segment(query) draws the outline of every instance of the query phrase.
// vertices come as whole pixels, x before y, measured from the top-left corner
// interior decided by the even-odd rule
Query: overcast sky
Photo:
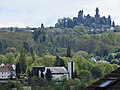
[[[39,27],[41,23],[44,23],[45,26],[54,26],[54,25],[57,21],[58,18],[66,17],[70,17],[72,18],[76,16],[77,16],[79,10],[84,10],[84,15],[91,14],[89,15],[94,16],[95,14],[95,8],[98,7],[100,11],[100,15],[102,16],[106,16],[107,17],[110,13],[112,20],[113,20],[117,23],[116,24],[120,25],[120,0],[0,0],[0,27],[12,27],[10,26],[16,27],[14,26],[23,27],[30,26],[34,27]]]

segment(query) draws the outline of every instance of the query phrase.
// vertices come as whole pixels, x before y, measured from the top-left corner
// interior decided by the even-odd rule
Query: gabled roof
[[[114,71],[113,70],[110,74],[106,75],[105,76],[94,83],[86,88],[86,90],[120,90],[120,67],[118,68]]]
[[[52,74],[54,73],[55,74],[67,74],[68,72],[65,67],[44,67],[47,69],[45,70],[50,69]]]
[[[12,64],[7,64],[5,65],[6,64],[0,66],[0,72],[7,72],[14,71],[13,66],[12,68]]]
[[[3,63],[1,63],[0,66],[1,67],[5,66],[5,64]]]

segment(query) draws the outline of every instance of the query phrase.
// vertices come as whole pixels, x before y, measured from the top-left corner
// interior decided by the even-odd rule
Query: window
[[[108,80],[104,82],[99,85],[99,87],[105,87],[111,84],[114,80]]]
[[[99,88],[104,89],[102,88],[107,88],[117,82],[119,80],[116,78],[109,78],[109,79],[100,84],[98,87]]]

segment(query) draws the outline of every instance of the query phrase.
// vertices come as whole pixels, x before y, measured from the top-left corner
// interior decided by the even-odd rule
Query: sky
[[[99,12],[101,16],[105,16],[108,17],[108,15],[111,15],[112,20],[114,20],[117,25],[120,25],[120,0],[0,0],[0,27],[28,27],[26,26],[33,27],[40,27],[41,23],[44,23],[44,26],[54,26],[58,19],[59,18],[68,17],[72,18],[77,16],[78,15],[78,11],[83,10],[84,10],[84,15],[91,14],[89,15],[94,16],[95,14],[95,10],[97,6],[99,8]]]

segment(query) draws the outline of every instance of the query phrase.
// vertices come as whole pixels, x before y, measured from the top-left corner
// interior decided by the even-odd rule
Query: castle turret
[[[100,16],[98,7],[97,6],[96,11],[95,18],[99,18]]]
[[[109,26],[111,26],[111,17],[112,16],[108,15],[107,24]]]

